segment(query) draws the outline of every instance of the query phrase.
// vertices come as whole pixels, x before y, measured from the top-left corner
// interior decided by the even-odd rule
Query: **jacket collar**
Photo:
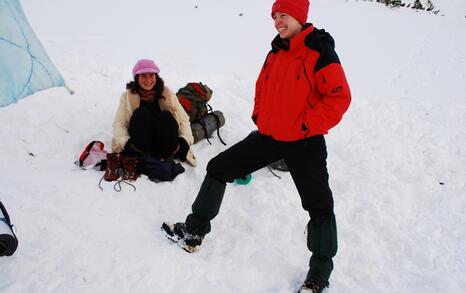
[[[307,24],[306,24],[301,32],[290,40],[280,38],[279,34],[274,38],[271,44],[272,48],[272,51],[275,53],[281,50],[289,51],[293,51],[297,48],[304,46],[304,38],[314,30],[314,26],[310,23],[309,23]]]
[[[132,91],[128,89],[127,92],[128,101],[132,112],[140,106],[140,102],[141,98],[140,97],[137,93],[132,93]],[[162,92],[162,96],[166,97],[159,100],[158,99],[159,106],[160,106],[162,110],[167,110],[165,109],[169,106],[170,90],[165,86],[163,91]]]

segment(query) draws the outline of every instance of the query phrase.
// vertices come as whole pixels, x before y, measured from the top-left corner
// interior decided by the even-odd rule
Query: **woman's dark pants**
[[[154,114],[148,109],[144,107],[139,107],[132,114],[129,124],[129,134],[131,138],[131,143],[138,149],[145,153],[151,154],[159,158],[168,158],[174,153],[179,144],[178,135],[179,127],[177,122],[171,113],[167,111],[160,111],[154,118]]]

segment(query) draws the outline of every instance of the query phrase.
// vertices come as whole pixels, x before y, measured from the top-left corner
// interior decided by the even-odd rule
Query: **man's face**
[[[156,81],[155,73],[144,73],[139,75],[138,82],[141,88],[148,91],[153,89],[155,85]]]
[[[301,32],[303,27],[302,27],[301,23],[291,16],[285,13],[281,12],[275,12],[272,16],[272,17],[274,21],[275,28],[276,28],[280,36],[280,38],[289,40]]]

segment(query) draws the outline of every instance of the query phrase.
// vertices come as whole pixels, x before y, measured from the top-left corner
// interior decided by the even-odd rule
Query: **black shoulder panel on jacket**
[[[289,50],[289,43],[287,40],[281,39],[279,35],[277,35],[272,41],[271,45],[272,47],[272,51],[273,53],[277,53],[280,49],[287,51]]]
[[[305,44],[307,47],[320,53],[320,56],[317,61],[315,67],[315,72],[332,63],[336,63],[340,64],[339,59],[334,49],[335,45],[334,39],[332,38],[330,34],[323,29],[315,29],[305,37]]]

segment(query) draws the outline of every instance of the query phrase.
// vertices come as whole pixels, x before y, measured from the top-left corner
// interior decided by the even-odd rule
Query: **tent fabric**
[[[0,107],[6,106],[38,91],[52,87],[65,86],[64,80],[48,56],[42,45],[36,36],[26,18],[23,10],[18,0],[0,0]]]

